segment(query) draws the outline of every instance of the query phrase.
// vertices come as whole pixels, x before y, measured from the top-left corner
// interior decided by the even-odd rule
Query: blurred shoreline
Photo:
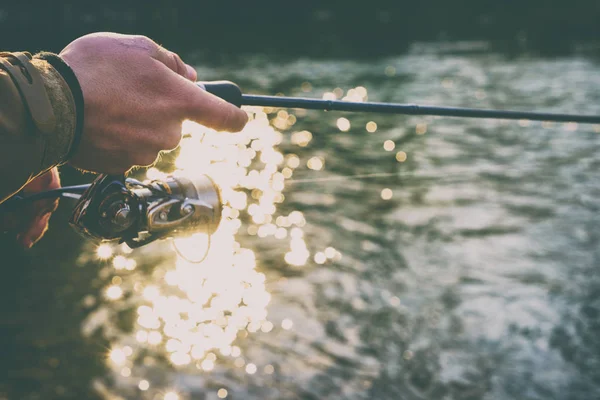
[[[3,50],[48,50],[57,52],[73,39],[89,32],[106,31],[143,34],[178,52],[201,49],[209,56],[229,56],[255,53],[315,57],[348,57],[359,58],[402,54],[415,42],[486,41],[490,46],[489,50],[511,54],[532,53],[542,55],[570,54],[574,52],[600,53],[600,3],[590,0],[548,3],[539,1],[489,3],[470,0],[453,3],[437,0],[424,4],[399,1],[381,1],[358,4],[333,1],[325,3],[309,0],[300,3],[263,1],[242,6],[233,2],[204,3],[199,7],[197,2],[181,1],[174,5],[159,1],[127,2],[106,1],[91,4],[87,2],[47,3],[35,0],[24,4],[0,5],[0,35],[4,40],[0,45]]]

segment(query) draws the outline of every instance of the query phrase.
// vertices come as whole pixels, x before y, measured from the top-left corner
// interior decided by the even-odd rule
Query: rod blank
[[[456,117],[525,120],[586,123],[593,124],[600,124],[600,116],[556,113],[504,110],[427,106],[412,104],[380,103],[372,102],[352,102],[303,98],[241,94],[241,89],[234,83],[227,81],[196,83],[199,87],[229,102],[238,106],[246,105],[251,106],[310,109],[314,110],[360,112],[406,115],[422,115]]]
[[[302,98],[297,98],[270,96],[247,95],[243,94],[241,100],[241,105],[309,109],[331,111],[365,112],[404,115],[422,115],[456,117],[525,120],[589,123],[600,123],[600,116],[520,111],[446,107],[424,106],[413,104],[380,103],[372,102],[362,102],[364,103]]]

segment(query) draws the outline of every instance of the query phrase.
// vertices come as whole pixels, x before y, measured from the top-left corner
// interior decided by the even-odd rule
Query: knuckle
[[[132,38],[135,41],[139,44],[144,45],[149,45],[154,44],[154,41],[152,40],[148,37],[144,35],[133,35]]]
[[[177,62],[172,52],[168,51],[168,50],[161,46],[158,46],[156,52],[156,58],[165,65],[171,70],[175,72],[177,72],[178,67],[177,66]]]
[[[185,63],[184,63],[182,59],[178,54],[174,53],[172,53],[176,66],[176,73],[184,77],[188,76],[188,70]]]
[[[180,63],[182,64],[183,62],[181,58],[177,53],[170,51],[171,56],[175,62],[179,65]]]
[[[151,54],[156,54],[160,47],[158,44],[148,37],[143,35],[133,35],[129,37],[129,41],[134,47],[142,50]]]
[[[180,59],[179,58],[175,53],[171,52],[168,51],[170,63],[170,67],[175,73],[179,74],[181,73],[180,69],[180,65],[179,63]]]

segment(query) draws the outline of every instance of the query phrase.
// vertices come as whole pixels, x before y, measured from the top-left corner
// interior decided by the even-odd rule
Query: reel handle
[[[100,174],[82,195],[75,207],[69,222],[74,229],[84,236],[104,240],[111,240],[136,236],[139,228],[141,217],[145,209],[139,199],[127,188],[124,175],[112,175]]]
[[[242,92],[238,85],[230,81],[212,81],[210,82],[196,82],[196,85],[202,89],[238,107],[242,106]]]

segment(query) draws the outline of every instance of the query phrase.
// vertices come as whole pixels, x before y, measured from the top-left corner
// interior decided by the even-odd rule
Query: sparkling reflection
[[[398,151],[396,155],[396,160],[399,162],[405,162],[407,158],[407,154],[403,151]]]
[[[110,245],[106,244],[101,244],[103,245],[98,246],[96,250],[96,253],[99,259],[107,259],[111,257],[113,253],[112,251],[112,247]]]
[[[219,365],[229,363],[249,375],[274,373],[273,365],[260,366],[246,359],[236,342],[258,332],[268,334],[278,329],[288,331],[295,326],[290,318],[283,318],[279,327],[267,319],[271,295],[266,288],[266,277],[259,270],[254,250],[243,247],[235,238],[240,231],[261,238],[273,237],[287,242],[288,250],[283,257],[290,268],[304,267],[309,261],[322,265],[331,260],[339,260],[341,254],[331,246],[312,255],[305,240],[304,229],[307,220],[299,210],[278,216],[277,206],[285,200],[286,181],[293,176],[294,170],[304,165],[310,170],[321,171],[325,165],[325,157],[313,156],[303,160],[296,154],[283,155],[277,148],[283,138],[281,131],[291,129],[297,118],[283,110],[252,109],[249,123],[243,131],[235,134],[220,133],[187,121],[183,126],[184,137],[178,156],[174,161],[174,174],[192,178],[199,174],[207,174],[219,185],[224,204],[223,219],[217,231],[209,238],[202,233],[175,239],[176,258],[166,242],[134,252],[125,245],[102,244],[96,248],[96,256],[107,263],[102,273],[110,279],[103,292],[108,301],[87,319],[83,332],[90,332],[102,325],[113,344],[107,356],[107,365],[120,385],[130,384],[137,390],[148,393],[151,397],[171,400],[187,398],[187,393],[172,390],[162,381],[153,379],[167,360],[173,369],[198,374],[212,373]],[[121,331],[116,316],[120,309],[134,308],[133,329],[129,332]],[[339,88],[330,93],[335,97],[353,101],[363,101],[367,95],[366,88],[356,87],[345,94]],[[291,144],[302,148],[309,145],[313,137],[311,132],[303,130],[291,133]],[[145,172],[147,180],[163,179],[168,173],[154,166]],[[350,120],[341,117],[336,123],[341,131],[350,130]],[[217,398],[229,396],[226,388],[217,391]],[[375,132],[375,122],[369,122],[366,129]],[[160,257],[149,265],[144,260]]]
[[[389,200],[392,198],[393,194],[392,190],[388,188],[384,188],[381,192],[381,198],[384,200]]]
[[[228,230],[216,242],[232,255],[249,256],[245,249],[256,253],[255,262],[213,258],[198,265],[176,258],[168,242],[132,252],[116,245],[99,274],[102,286],[100,299],[84,302],[93,311],[99,302],[109,321],[131,308],[132,332],[123,334],[115,323],[100,322],[104,335],[110,339],[106,359],[114,377],[115,397],[161,400],[172,390],[182,400],[220,397],[292,398],[296,397],[393,398],[401,392],[412,398],[431,398],[441,392],[452,398],[485,396],[479,390],[494,382],[492,396],[505,394],[505,388],[529,388],[531,371],[549,371],[550,375],[579,380],[580,375],[564,375],[565,365],[546,349],[555,317],[545,300],[560,271],[530,275],[536,264],[521,253],[520,240],[537,253],[538,242],[546,243],[545,226],[570,226],[570,218],[552,218],[552,196],[538,196],[547,189],[555,190],[565,173],[585,173],[595,158],[579,150],[593,144],[586,125],[577,127],[582,135],[570,134],[568,124],[542,124],[542,141],[533,140],[537,122],[520,129],[517,121],[503,124],[487,121],[464,122],[411,117],[399,121],[397,130],[386,116],[377,117],[377,133],[368,133],[369,116],[349,115],[353,134],[342,134],[335,123],[340,115],[308,113],[309,121],[295,122],[291,111],[256,109],[255,131],[226,136],[187,124],[191,137],[184,141],[178,165],[184,174],[201,173],[219,162],[224,173],[218,182],[228,192],[225,215]],[[396,100],[412,99],[440,103],[460,99],[485,86],[487,101],[502,104],[497,88],[484,80],[475,85],[460,77],[437,98],[423,85],[406,84]],[[261,306],[248,306],[243,299],[229,310],[224,304],[232,293],[245,297],[246,290],[273,295],[264,318],[248,318],[231,343],[221,343],[226,330],[244,316],[240,308],[261,311]],[[555,175],[549,163],[531,169],[529,164],[541,158],[528,158],[523,176],[519,171],[524,145],[561,168]],[[534,211],[543,199],[543,225],[503,208],[533,204]],[[375,70],[382,76],[387,63],[397,67],[398,81],[408,79],[417,64],[388,59]],[[191,260],[206,250],[206,237],[198,236],[179,246]],[[497,179],[508,169],[515,174],[500,186],[503,200],[490,210],[483,201],[496,191]],[[482,219],[477,212],[520,227],[507,233]],[[118,300],[104,301],[103,295],[108,286],[119,286],[124,294]],[[337,100],[362,94],[338,89],[328,95]],[[430,80],[439,85],[444,76],[454,76],[456,63]],[[324,157],[322,170],[311,170],[307,164],[312,157]],[[488,156],[479,164],[467,156],[474,148]],[[510,303],[502,303],[507,290],[533,295],[511,297]],[[480,192],[481,173],[487,173],[497,171]],[[302,133],[292,142],[293,133],[309,129],[313,139],[304,141]],[[412,172],[424,174],[397,180],[391,174]],[[486,142],[498,139],[489,151],[470,140]],[[387,138],[396,142],[393,151],[386,152],[382,145]],[[283,140],[287,152],[278,151],[279,132],[286,130]],[[332,149],[362,156],[337,158]],[[475,168],[478,179],[465,177],[466,167]],[[423,147],[423,139],[412,136],[435,131]],[[322,82],[315,80],[314,96],[322,95]],[[147,172],[148,179],[165,173],[159,168]],[[251,280],[264,271],[264,287]],[[560,155],[587,162],[563,163]],[[292,213],[294,203],[303,206],[304,214]],[[533,188],[534,198],[517,188]],[[465,186],[447,178],[466,178]],[[589,196],[588,184],[576,186]],[[240,269],[252,282],[237,277]],[[561,231],[559,236],[571,237],[573,232]],[[213,269],[222,270],[222,276],[212,276]],[[144,392],[139,384],[144,379],[148,386]],[[297,264],[285,266],[284,257]],[[296,90],[303,80],[293,79]],[[527,282],[543,282],[541,288]]]
[[[343,132],[348,132],[346,131],[350,130],[351,125],[350,121],[346,118],[342,118],[344,117],[338,119],[336,124],[339,130]]]
[[[366,125],[366,130],[370,133],[374,133],[377,129],[377,123],[373,121],[369,121]]]

